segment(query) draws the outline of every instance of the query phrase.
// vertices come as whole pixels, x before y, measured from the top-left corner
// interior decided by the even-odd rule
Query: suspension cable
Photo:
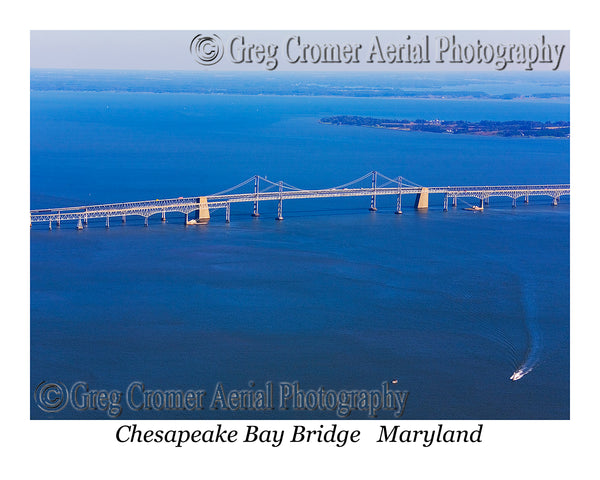
[[[356,179],[345,184],[340,185],[335,187],[331,187],[334,189],[338,189],[343,188],[348,186],[359,182],[369,177],[374,173],[372,172],[368,172],[368,173],[359,178]]]
[[[280,187],[280,182],[274,182],[262,176],[253,176],[234,186],[219,192],[215,193],[209,196],[220,196],[242,187],[255,180],[256,177],[261,180],[271,185],[261,191],[268,191],[273,187]],[[344,184],[333,187],[330,189],[342,189],[351,185],[355,184],[372,176],[373,172],[371,171],[358,178]],[[380,172],[376,172],[379,177],[388,181],[385,183],[377,186],[377,188],[383,188],[391,184],[399,185],[400,184],[397,179],[390,178]],[[405,185],[423,188],[423,186],[409,180],[402,176],[402,184]],[[302,191],[307,189],[299,188],[282,181],[281,186],[289,190]]]
[[[235,186],[234,186],[220,192],[215,193],[209,196],[217,196],[222,195],[229,192],[241,187],[251,182],[252,181],[254,181],[255,177],[253,176]]]

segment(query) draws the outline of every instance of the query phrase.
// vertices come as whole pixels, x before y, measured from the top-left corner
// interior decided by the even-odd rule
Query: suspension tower
[[[252,216],[254,217],[258,217],[260,216],[258,206],[259,181],[259,176],[255,174],[254,181],[254,192],[255,198],[253,206],[253,211]]]
[[[397,180],[398,186],[397,202],[396,207],[395,214],[402,214],[401,206],[402,186],[402,178],[400,175]]]
[[[373,212],[377,211],[376,204],[376,190],[377,176],[377,172],[373,170],[372,175],[372,191],[371,202],[369,210]]]
[[[277,220],[283,220],[282,211],[282,199],[283,185],[283,181],[279,181],[279,192],[278,209],[278,213],[276,219]]]

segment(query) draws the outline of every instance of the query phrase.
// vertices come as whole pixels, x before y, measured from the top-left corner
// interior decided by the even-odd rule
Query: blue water
[[[206,389],[210,397],[218,381],[228,388],[247,389],[249,382],[299,382],[305,389],[377,389],[384,381],[398,380],[394,387],[410,392],[402,419],[569,418],[569,203],[566,197],[554,208],[547,197],[532,198],[530,204],[511,208],[511,199],[493,199],[483,214],[454,209],[442,213],[442,198],[431,196],[427,213],[412,210],[412,198],[405,196],[402,216],[394,215],[395,198],[378,198],[378,213],[367,211],[369,198],[284,202],[284,222],[275,222],[276,204],[261,203],[261,218],[251,218],[251,204],[241,204],[232,209],[232,222],[226,225],[223,212],[215,212],[208,226],[185,228],[181,214],[150,218],[150,227],[131,217],[125,226],[113,219],[108,231],[100,220],[77,232],[69,222],[48,232],[48,225],[34,225],[31,230],[31,389],[42,381],[87,382],[92,389],[125,390],[131,381],[142,381],[151,389]],[[319,117],[344,114],[399,118],[569,120],[569,104],[559,100],[503,100],[312,97],[295,96],[48,90],[31,91],[31,208],[39,208],[208,194],[220,191],[256,174],[304,188],[336,186],[375,169],[393,178],[400,175],[422,185],[453,185],[569,183],[569,140],[458,136],[399,132],[318,124]],[[335,412],[267,411],[134,412],[125,408],[120,418],[337,418]],[[31,418],[107,418],[106,412],[65,410],[46,415],[32,401]],[[508,377],[524,365],[529,371],[515,383]],[[350,418],[369,418],[362,412],[354,412]]]

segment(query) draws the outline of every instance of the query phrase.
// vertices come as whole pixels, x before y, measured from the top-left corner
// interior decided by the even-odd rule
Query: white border
[[[232,478],[326,477],[355,478],[380,475],[467,478],[568,477],[591,466],[594,456],[589,450],[597,445],[595,427],[595,358],[598,318],[590,300],[596,292],[590,275],[597,267],[593,186],[598,160],[594,142],[598,137],[592,115],[598,114],[594,73],[598,47],[593,12],[562,1],[444,2],[368,2],[278,1],[230,2],[219,7],[215,2],[128,2],[112,0],[90,2],[56,0],[51,2],[12,2],[3,16],[2,161],[4,172],[2,194],[5,211],[3,217],[3,317],[2,354],[4,379],[2,396],[4,435],[10,448],[3,456],[8,463],[3,469],[17,476],[42,475],[46,478],[122,478],[129,475],[146,478],[217,475]],[[97,421],[57,422],[29,422],[29,316],[29,231],[28,227],[29,181],[28,135],[29,119],[29,29],[198,29],[203,28],[226,30],[294,29],[443,30],[478,29],[546,29],[571,30],[572,150],[572,299],[571,336],[572,366],[571,421],[484,421],[484,444],[463,446],[439,445],[428,448],[362,443],[355,447],[298,446],[290,448],[236,444],[231,446],[192,445],[179,449],[164,445],[121,445],[112,439],[119,422]],[[360,428],[365,436],[378,428],[377,422],[343,422],[344,428]],[[191,422],[149,422],[158,429],[168,426],[196,428]],[[399,422],[412,428],[425,428],[438,422]],[[443,422],[466,428],[478,422]]]

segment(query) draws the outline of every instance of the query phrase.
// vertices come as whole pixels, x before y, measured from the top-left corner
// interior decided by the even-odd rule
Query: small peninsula
[[[341,115],[321,118],[320,124],[364,126],[402,131],[476,135],[487,136],[520,137],[549,137],[570,138],[570,121],[546,122],[516,120],[510,121],[485,121],[473,122],[458,120],[425,120],[421,119],[413,120],[405,120],[387,119],[359,116]]]

